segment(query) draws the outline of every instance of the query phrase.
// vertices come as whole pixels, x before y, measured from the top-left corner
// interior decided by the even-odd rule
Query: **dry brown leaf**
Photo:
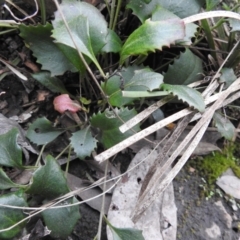
[[[102,196],[96,198],[93,197],[95,197],[101,194],[103,192],[97,187],[82,191],[80,191],[76,194],[83,200],[87,200],[93,198],[94,198],[93,200],[87,201],[86,202],[89,206],[96,210],[100,212],[102,207]],[[71,174],[68,174],[67,177],[68,185],[72,191],[83,188],[86,188],[87,186],[85,182],[81,179]],[[110,204],[111,200],[111,195],[107,194],[105,196],[105,200],[104,204],[105,208],[104,214],[107,214]]]
[[[132,170],[125,175],[115,188],[108,214],[108,218],[112,225],[121,228],[134,228],[142,230],[145,240],[174,240],[176,237],[176,231],[177,225],[176,212],[177,210],[175,205],[173,188],[171,184],[167,189],[153,204],[137,222],[135,225],[131,219],[131,216],[136,204],[143,180],[150,166],[158,155],[156,151],[152,151],[149,147],[145,147],[138,152],[132,161],[128,169]],[[111,230],[108,230],[108,239],[112,240]],[[137,167],[133,169],[132,168],[138,164],[140,163]],[[141,161],[145,159],[142,163]]]
[[[37,101],[43,101],[47,99],[45,98],[49,95],[49,91],[43,90],[38,90],[37,93]]]

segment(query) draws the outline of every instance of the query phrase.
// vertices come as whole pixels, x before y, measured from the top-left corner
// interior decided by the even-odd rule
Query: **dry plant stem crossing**
[[[119,130],[123,133],[130,129],[147,117],[156,110],[160,107],[167,103],[169,101],[173,99],[175,97],[169,96],[167,96],[153,104],[141,112],[131,119],[126,122],[121,126],[120,125]],[[217,85],[219,84],[215,81],[214,80],[219,77],[219,73],[229,57],[233,51],[234,50],[232,50],[224,61],[222,65],[215,74],[211,80],[211,82],[212,84],[208,85],[212,87],[211,88],[207,87],[209,88],[205,89],[203,97],[207,98],[206,97],[211,95],[219,85]],[[190,87],[196,87],[202,84],[207,82],[208,81],[202,80],[188,85]],[[206,92],[207,90],[209,93],[209,94]],[[213,83],[214,81],[215,86],[214,84],[213,86]]]
[[[119,130],[123,133],[124,133],[146,118],[155,111],[159,108],[161,107],[171,100],[174,99],[174,96],[169,95],[151,105],[147,108],[142,111],[119,127]],[[207,82],[204,80],[202,80],[189,85],[187,86],[191,87],[195,87]]]
[[[161,128],[174,121],[189,114],[190,114],[190,112],[186,113],[186,115],[184,111],[189,109],[185,109],[180,113],[184,114],[182,116],[174,120],[170,121],[166,124],[161,126],[161,123],[165,124],[164,123],[165,119],[157,123],[127,139],[116,145],[104,152],[95,157],[96,160],[100,161],[104,161],[108,159],[110,157],[134,143],[143,138],[147,136]],[[163,105],[167,102],[173,97],[169,96],[168,96],[163,99],[157,102],[145,110],[140,113],[132,119],[121,126],[120,129],[121,132],[124,132],[131,128],[148,116],[158,108]],[[217,81],[215,81],[218,77],[220,71],[226,62],[227,60],[234,50],[236,46],[235,46],[228,55],[228,56],[224,61],[221,66],[215,74],[212,79],[211,82],[205,91],[204,90],[203,96],[205,99],[205,104],[207,105],[212,102],[216,101],[217,98],[221,96],[222,93],[216,94],[214,96],[210,97],[210,96],[215,90],[218,86],[218,85]],[[195,115],[191,121],[196,120],[201,117],[200,113],[196,114]],[[170,120],[175,114],[166,119]],[[193,85],[195,85],[201,83],[201,82],[197,83],[193,83]],[[151,129],[155,127],[155,130]],[[177,113],[178,114],[181,112]]]
[[[2,62],[5,66],[9,68],[9,70],[10,70],[15,74],[21,79],[25,81],[28,80],[26,76],[25,76],[10,64],[6,61],[4,59],[0,58],[0,62]]]
[[[191,114],[183,118],[178,124],[169,138],[165,143],[158,156],[152,165],[149,169],[148,172],[145,177],[140,191],[139,198],[144,193],[147,188],[150,181],[156,172],[158,168],[160,168],[164,165],[166,160],[167,160],[169,152],[173,146],[184,130],[187,126],[194,115],[194,113],[191,113]]]
[[[166,103],[172,99],[169,95],[161,100],[155,103],[137,115],[130,120],[125,123],[119,128],[122,133],[123,133],[130,129],[141,121],[145,118],[147,117],[153,112]],[[211,80],[211,83],[219,77],[220,72],[230,57],[237,47],[240,41],[240,40],[239,40],[232,49],[219,68]],[[195,20],[197,15],[198,17],[200,14],[200,17],[205,16],[207,16],[214,12],[209,12],[207,13],[203,13],[192,16],[185,19],[186,23],[185,21],[185,25],[188,21],[187,19],[191,19],[193,16]],[[197,82],[187,85],[190,87],[195,87],[202,84],[202,83],[207,82],[203,80],[198,82]],[[232,13],[227,11],[227,15],[231,14]],[[222,11],[218,11],[216,12],[221,12],[222,14]],[[238,14],[237,14],[238,18],[240,15]],[[208,90],[211,91],[211,89]]]
[[[105,208],[105,196],[107,195],[103,194],[102,199],[102,203],[100,215],[99,220],[98,231],[97,236],[97,240],[101,240],[101,235],[102,225],[102,221],[104,216]],[[104,175],[107,180],[108,165],[108,163],[107,161],[105,168],[105,173]],[[106,181],[104,181],[103,186],[103,192],[105,193],[107,189],[106,188]]]
[[[133,222],[137,222],[138,220],[142,215],[148,207],[150,207],[153,202],[165,191],[168,186],[173,180],[182,168],[191,155],[194,150],[200,141],[208,126],[211,120],[210,118],[205,124],[203,124],[200,130],[192,141],[188,148],[178,162],[174,167],[160,183],[155,186],[154,192],[148,197],[145,198],[142,203],[138,203],[133,213],[133,217],[132,218]],[[167,165],[170,165],[168,163],[170,162],[167,162]],[[167,169],[167,167],[163,166],[166,167],[163,169]]]
[[[40,213],[47,209],[59,208],[63,208],[79,205],[88,201],[90,201],[105,194],[110,190],[117,184],[120,179],[118,179],[118,181],[110,188],[105,192],[102,193],[97,196],[93,197],[90,199],[83,201],[71,204],[66,204],[59,206],[55,206],[66,200],[72,197],[78,192],[85,189],[78,189],[68,193],[48,203],[41,207],[37,208],[24,207],[14,206],[4,204],[0,204],[1,207],[5,207],[14,209],[33,210],[31,209],[38,210],[31,213],[29,213],[29,216],[21,220],[15,224],[7,228],[3,229],[0,230],[0,233],[8,231],[14,228],[27,220]],[[98,180],[94,184],[90,185],[93,187],[97,186],[100,181]],[[101,181],[103,180],[101,179],[100,179]],[[87,189],[86,187],[85,190]]]
[[[185,24],[191,23],[197,21],[204,19],[206,19],[216,17],[225,17],[232,18],[240,20],[240,15],[238,13],[227,11],[221,10],[219,11],[215,11],[205,12],[197,14],[187,17],[183,19],[182,19]]]
[[[144,193],[139,199],[135,209],[132,215],[132,219],[135,223],[139,219],[144,212],[165,189],[178,173],[182,169],[179,167],[184,165],[190,156],[201,139],[202,138],[198,137],[203,135],[216,110],[221,107],[224,101],[230,94],[239,90],[240,88],[240,78],[238,78],[228,89],[224,91],[219,99],[210,107],[203,113],[202,117],[190,132],[184,140],[174,152],[163,167],[164,168],[159,168],[152,178],[149,184],[147,189]],[[176,158],[183,150],[193,138],[196,134],[196,139],[189,146],[177,164],[170,172],[167,177],[163,180],[161,185],[159,181],[162,177],[162,173],[168,169]],[[170,179],[169,174],[171,177]]]
[[[31,15],[29,15],[15,4],[11,1],[7,0],[5,1],[7,2],[13,6],[19,11],[27,17],[21,19],[16,17],[9,7],[8,6],[8,5],[4,3],[3,7],[8,10],[8,11],[14,19],[18,20],[19,21],[24,21],[28,19],[30,19],[34,24],[35,22],[32,18],[37,15],[39,9],[38,4],[36,0],[34,0],[36,8],[35,12]]]
[[[123,133],[130,129],[147,117],[156,110],[161,107],[174,98],[173,96],[167,96],[153,104],[141,112],[131,119],[126,122],[120,127],[119,126],[119,130]]]
[[[186,108],[156,123],[145,129],[126,139],[107,150],[98,155],[94,157],[96,161],[102,162],[108,159],[136,142],[149,135],[161,128],[193,112],[190,108]],[[205,100],[205,104],[207,105],[215,101],[222,96],[224,92],[213,95]],[[201,114],[197,113],[197,117],[194,116],[194,120],[195,120],[201,117]],[[236,91],[238,90],[237,88]]]
[[[146,118],[155,111],[159,108],[164,105],[175,97],[169,95],[158,101],[153,104],[135,116],[131,119],[126,122],[121,126],[120,125],[119,130],[123,133],[127,131]],[[213,93],[218,86],[218,84],[215,80],[214,84],[216,85],[210,84],[211,88],[207,88],[204,92],[207,90],[211,93],[211,94],[207,94],[206,92],[205,96],[209,95],[209,96]],[[191,87],[195,87],[207,82],[204,80],[203,80],[196,83],[194,83],[187,86]],[[214,90],[212,90],[213,88]],[[204,98],[204,95],[203,96]]]
[[[139,200],[144,199],[149,192],[155,185],[155,179],[158,179],[159,181],[163,180],[163,174],[167,172],[168,170],[166,166],[166,163],[168,158],[168,153],[171,149],[174,143],[179,137],[184,130],[195,114],[191,113],[190,115],[184,117],[182,121],[178,123],[177,127],[172,134],[170,138],[166,142],[158,156],[150,168],[144,180],[139,196]],[[219,84],[215,81],[208,85],[208,86],[203,93],[202,92],[203,97],[210,96],[215,90],[218,86]],[[170,163],[168,164],[168,167],[170,167]],[[160,175],[159,172],[159,168],[160,170]]]

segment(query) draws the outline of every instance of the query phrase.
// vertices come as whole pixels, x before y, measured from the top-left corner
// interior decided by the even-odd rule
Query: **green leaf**
[[[22,163],[22,152],[20,147],[17,143],[17,138],[19,133],[17,128],[13,128],[5,134],[0,135],[0,165],[6,166],[10,167],[23,168]]]
[[[124,88],[124,83],[128,82],[134,75],[135,74],[135,70],[138,70],[142,69],[138,66],[137,65],[133,65],[126,68],[122,68],[122,69],[118,75],[114,75],[107,80],[107,82],[102,82],[101,86],[103,90],[109,97],[109,101],[112,106],[123,106],[131,103],[134,100],[131,98],[126,98],[122,97],[121,88]],[[121,81],[120,74],[122,76],[122,80]]]
[[[169,84],[186,85],[187,85],[196,81],[200,79],[201,77],[201,73],[203,72],[202,63],[201,59],[199,58],[195,55],[188,49],[186,49],[185,52],[181,53],[179,58],[174,61],[173,65],[170,65],[167,72],[164,75],[164,82]]]
[[[121,51],[122,46],[122,42],[118,35],[112,30],[110,29],[108,29],[108,34],[106,39],[107,43],[101,50],[101,52],[106,53],[111,53],[109,52],[117,53]]]
[[[214,9],[217,5],[218,4],[220,3],[220,0],[206,0],[206,11],[210,11]]]
[[[106,43],[106,39],[108,32],[107,27],[107,23],[104,18],[102,14],[95,7],[90,4],[84,2],[80,2],[73,0],[64,0],[60,6],[62,12],[69,26],[72,35],[80,51],[87,56],[96,64],[97,62],[95,56],[103,47]],[[58,11],[55,14],[55,20],[52,22],[54,27],[53,33],[53,37],[60,43],[67,45],[75,49],[76,48],[65,26],[61,16]]]
[[[92,100],[91,102],[91,99],[88,99],[84,97],[80,97],[80,101],[83,105],[87,105],[91,104]]]
[[[9,189],[9,188],[18,187],[23,187],[20,185],[16,184],[13,182],[11,180],[3,170],[4,169],[0,168],[0,190]]]
[[[80,218],[79,208],[77,204],[76,206],[67,207],[54,209],[48,209],[43,212],[42,213],[44,220],[44,221],[48,228],[51,232],[50,235],[55,238],[66,239],[70,235],[73,230],[73,229],[77,222]],[[73,204],[79,202],[74,198],[72,198],[65,201],[61,202],[62,203],[55,206],[60,206],[69,204]]]
[[[20,209],[14,209],[2,207],[0,205],[0,230],[10,227],[15,224],[17,223],[26,217],[27,217],[24,213],[24,211]],[[24,198],[23,191],[19,191],[14,193],[6,194],[0,197],[0,204],[5,205],[10,205],[22,207],[28,207],[28,206]],[[25,222],[23,222],[12,229],[8,231],[0,233],[0,239],[12,239],[19,233],[20,233],[23,228],[25,224]]]
[[[85,2],[81,2],[73,0],[65,0],[61,3],[60,7],[64,16],[68,23],[69,22],[76,20],[79,16],[83,16],[87,18],[89,27],[89,33],[91,44],[93,51],[95,54],[99,52],[106,43],[106,39],[105,39],[108,33],[107,24],[107,23],[100,11],[92,5]],[[63,21],[58,11],[56,12],[55,13],[55,20],[52,22],[55,29],[63,25]],[[78,38],[80,38],[87,33],[83,32],[79,32],[81,33],[76,33]],[[68,33],[66,29],[64,31],[68,36]]]
[[[169,46],[177,40],[184,38],[185,34],[184,24],[181,20],[175,19],[165,21],[154,21],[148,20],[131,34],[126,41],[122,48],[120,62],[122,65],[126,58],[132,55],[147,55],[148,51],[153,51],[153,52],[157,49],[161,50],[163,46]]]
[[[160,21],[174,19],[180,19],[177,15],[170,11],[164,8],[159,5],[157,5],[157,7],[153,10],[151,19],[153,20],[151,21]]]
[[[132,91],[134,90],[137,91],[141,91],[146,90],[151,91],[155,89],[158,89],[163,82],[163,76],[160,74],[152,71],[148,71],[151,69],[145,68],[147,69],[143,69],[136,71],[135,70],[135,74],[125,86],[124,89]]]
[[[166,9],[162,7],[158,6],[154,11],[152,15],[152,21],[160,21],[174,19],[180,19],[179,17]],[[198,26],[198,25],[191,23],[185,25],[185,35],[183,39],[179,40],[176,41],[177,44],[187,45],[191,45],[192,43],[191,39],[193,38],[197,30]]]
[[[232,18],[228,20],[231,28],[231,32],[235,32],[240,31],[240,21],[237,19],[232,19]]]
[[[86,17],[82,16],[78,16],[77,18],[71,21],[67,21],[75,42],[81,52],[87,56],[94,62],[96,61],[96,60],[91,44],[89,33],[88,19]],[[66,45],[72,48],[76,48],[74,43],[73,42],[66,29],[66,27],[63,23],[63,25],[59,26],[53,30],[53,34],[52,36],[56,39],[58,43],[61,43]],[[79,34],[82,33],[81,35]]]
[[[232,140],[234,136],[235,132],[235,128],[231,121],[225,116],[223,116],[220,114],[216,112],[215,112],[213,116],[213,119],[215,123],[216,128],[217,126],[218,131],[222,136],[228,140]]]
[[[43,118],[39,118],[30,125],[28,130],[27,133],[27,137],[34,143],[38,145],[43,145],[48,143],[52,141],[65,131],[61,130],[60,130],[53,127],[51,122],[47,119],[44,116]]]
[[[85,157],[90,156],[93,150],[97,147],[96,142],[97,144],[97,140],[94,138],[92,136],[90,129],[90,127],[86,127],[88,128],[83,129],[72,134],[72,137],[70,138],[72,147],[73,147],[75,152],[80,159],[85,159]]]
[[[107,82],[103,82],[101,83],[101,87],[105,93],[109,98],[108,97],[109,102],[112,106],[116,106],[118,107],[123,106],[127,104],[130,104],[133,100],[134,99],[127,98],[123,98],[122,96],[121,89],[123,84],[123,80],[122,82],[121,79],[119,75],[114,75],[107,80]]]
[[[107,224],[110,229],[112,233],[113,240],[144,240],[144,238],[142,234],[142,230],[135,229],[131,228],[119,228],[115,227],[106,219],[105,219]]]
[[[114,227],[110,228],[112,232],[113,236],[113,240],[144,240],[144,238],[142,234],[142,230],[139,230],[131,228],[119,228]]]
[[[189,23],[185,25],[185,37],[183,39],[179,40],[176,41],[176,44],[183,45],[188,45],[188,46],[192,44],[192,38],[195,37],[195,33],[197,32],[197,29],[199,26],[193,23]]]
[[[57,75],[62,75],[64,72],[69,71],[75,72],[77,70],[53,41],[51,37],[52,25],[48,22],[45,26],[41,25],[33,26],[29,26],[22,24],[19,27],[20,31],[20,35],[24,40],[27,46],[33,51],[33,55],[37,58],[37,62],[42,65],[42,69],[50,71],[52,76]]]
[[[162,84],[161,86],[163,90],[167,91],[178,97],[178,98],[184,102],[188,103],[189,105],[190,106],[196,109],[201,112],[204,112],[205,108],[205,105],[204,100],[201,94],[197,91],[187,86],[178,85]]]
[[[129,91],[140,91],[147,90],[151,91],[155,89],[159,88],[163,81],[163,77],[161,74],[154,72],[148,67],[142,68],[135,65],[134,66],[130,66],[121,70],[118,74],[111,77],[106,83],[102,83],[101,86],[103,90],[109,97],[109,101],[113,107],[114,106],[121,107],[134,101],[137,98],[128,98],[122,97],[122,89]],[[122,82],[119,75],[119,73],[122,77]]]
[[[40,195],[48,199],[52,199],[60,196],[69,192],[69,189],[67,185],[67,181],[59,165],[56,161],[52,156],[48,155],[45,159],[46,163],[45,165],[40,167],[33,173],[32,184],[27,188],[26,192],[30,194],[33,194]]]
[[[128,8],[132,9],[133,13],[143,22],[151,16],[151,15],[158,6],[160,6],[164,8],[177,15],[178,17],[183,18],[193,15],[199,12],[201,8],[205,2],[204,0],[184,0],[176,2],[177,1],[161,0],[152,0],[149,2],[144,1],[146,0],[130,0],[128,4],[127,3],[127,8]]]
[[[32,77],[38,81],[40,83],[51,91],[53,92],[68,93],[68,92],[65,87],[61,80],[55,77],[51,77],[49,72],[43,71],[39,72],[34,74],[32,74]]]
[[[143,0],[130,0],[126,7],[127,9],[131,9],[135,15],[139,18],[142,23],[151,16],[151,15],[155,9],[158,5],[158,2],[153,0],[149,1],[149,3],[147,3]]]
[[[224,86],[225,89],[229,87],[237,78],[232,68],[224,68],[221,70],[221,74],[219,82],[221,83],[225,83]]]
[[[123,124],[121,120],[117,118],[113,111],[107,109],[102,113],[94,114],[91,119],[91,124],[92,126],[100,129],[102,133],[100,138],[101,144],[102,142],[105,148],[109,148],[125,139],[134,134],[134,132],[130,130],[124,133],[124,134],[120,132],[119,127]],[[137,114],[137,113],[134,109],[130,110],[127,108],[123,108],[119,109],[115,108],[115,112],[124,122],[129,120]],[[140,131],[139,125],[137,125],[132,129],[136,132]]]
[[[68,61],[74,65],[80,73],[84,74],[86,71],[85,65],[83,63],[79,55],[79,54],[76,49],[73,48],[63,44],[59,43],[55,43],[63,54],[64,54]],[[85,57],[85,61],[88,63],[92,62],[91,61],[86,55]]]

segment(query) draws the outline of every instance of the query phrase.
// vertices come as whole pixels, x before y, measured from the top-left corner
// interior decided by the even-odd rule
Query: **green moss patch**
[[[202,160],[198,160],[197,166],[197,170],[199,170],[201,174],[207,180],[209,184],[213,184],[219,176],[229,168],[231,168],[237,177],[238,176],[240,179],[240,172],[239,159],[235,158],[234,153],[238,148],[239,150],[239,146],[231,144],[230,144],[224,148],[222,152],[215,152],[207,156]]]

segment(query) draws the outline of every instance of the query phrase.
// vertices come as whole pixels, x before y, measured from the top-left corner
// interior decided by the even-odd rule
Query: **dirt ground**
[[[233,210],[231,203],[222,191],[223,196],[215,195],[208,200],[202,194],[203,179],[197,172],[189,173],[189,166],[186,166],[178,175],[174,181],[175,197],[176,203],[178,210],[178,228],[177,239],[182,240],[240,240],[240,209]],[[13,74],[10,71],[5,78],[0,81],[0,112],[7,117],[23,116],[23,114],[30,114],[30,117],[22,121],[21,126],[26,130],[29,123],[33,121],[36,117],[44,116],[49,119],[54,121],[57,116],[53,109],[52,102],[54,95],[36,82],[30,77],[28,82],[22,81]],[[84,203],[80,208],[82,217],[77,224],[72,234],[68,239],[79,240],[92,240],[95,236],[97,232],[99,217],[99,213]],[[13,33],[0,36],[0,56],[10,61],[20,56],[28,58],[32,61],[34,61],[29,50],[25,46],[18,34],[15,32]],[[57,142],[48,148],[48,152],[55,153],[59,152],[57,148],[61,143]],[[28,66],[22,61],[17,67],[27,74]],[[102,240],[107,240],[105,226],[102,232]],[[39,102],[38,97],[45,92],[45,98]],[[1,63],[0,70],[5,69]],[[43,239],[51,239],[49,236]]]

